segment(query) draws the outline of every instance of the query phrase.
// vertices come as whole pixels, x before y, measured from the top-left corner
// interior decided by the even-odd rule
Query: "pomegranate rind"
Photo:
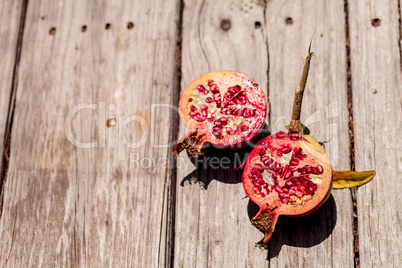
[[[306,135],[299,138],[291,137],[287,133],[280,132],[264,139],[258,142],[248,157],[244,170],[242,179],[244,189],[251,200],[255,203],[260,206],[260,211],[254,218],[258,218],[264,211],[269,210],[274,212],[278,215],[299,216],[310,214],[321,206],[329,197],[332,187],[332,170],[328,156],[322,147],[313,137]],[[309,174],[309,178],[317,184],[317,189],[313,194],[309,194],[307,199],[300,201],[300,203],[283,203],[279,197],[279,193],[272,191],[264,196],[259,193],[254,184],[250,175],[254,166],[261,163],[260,151],[268,146],[275,148],[291,147],[293,151],[296,148],[301,148],[302,152],[307,157],[294,167],[300,169],[307,165],[316,167],[321,165],[322,169],[322,173],[318,175]],[[279,162],[284,160],[284,156],[280,157],[272,154],[272,158]],[[285,179],[278,176],[279,186],[284,186]]]
[[[203,141],[210,144],[214,147],[220,149],[232,150],[242,148],[254,140],[260,132],[264,124],[267,108],[265,95],[255,82],[244,73],[232,71],[216,71],[202,75],[189,84],[183,92],[179,102],[179,114],[181,119],[189,130],[189,132],[193,132],[197,129],[202,129],[206,134]],[[249,122],[248,129],[241,134],[225,135],[219,139],[212,134],[212,130],[214,122],[207,120],[200,122],[193,119],[190,115],[191,108],[190,110],[189,100],[194,98],[194,95],[198,94],[197,86],[202,85],[207,88],[208,82],[212,80],[221,90],[221,96],[225,95],[229,88],[238,85],[245,91],[248,101],[245,108],[249,108],[253,107],[256,112],[255,116],[246,120]],[[232,118],[234,116],[228,115],[226,117]],[[218,116],[226,116],[221,114]]]

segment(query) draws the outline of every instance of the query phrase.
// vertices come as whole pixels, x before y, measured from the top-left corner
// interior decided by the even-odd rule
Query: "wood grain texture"
[[[350,1],[349,8],[351,56],[355,149],[355,163],[357,171],[375,169],[377,174],[373,181],[357,190],[357,200],[358,208],[360,261],[362,267],[402,267],[401,246],[402,236],[402,217],[400,209],[402,202],[401,194],[402,158],[402,114],[401,110],[402,92],[402,81],[400,65],[399,34],[399,14],[397,1]],[[381,24],[374,28],[371,21],[375,18],[381,19]]]
[[[315,28],[317,27],[312,46],[315,55],[311,61],[311,66],[303,101],[301,120],[311,131],[311,135],[323,143],[331,161],[334,170],[350,170],[349,151],[346,60],[344,1],[268,1],[266,16],[269,51],[269,95],[271,106],[270,128],[273,134],[279,130],[286,131],[284,126],[289,124],[295,89],[299,84],[303,68],[304,58],[308,53],[308,46]],[[306,266],[325,267],[353,267],[352,203],[349,189],[332,191],[332,196],[318,211],[306,217],[298,218],[280,218],[275,232],[269,246],[271,262],[271,267],[302,267]]]
[[[217,157],[211,162],[198,162],[197,169],[184,152],[178,156],[178,165],[175,252],[174,267],[248,267],[252,266],[261,267],[266,265],[267,252],[254,246],[259,241],[263,235],[255,228],[251,224],[248,216],[249,200],[246,196],[241,181],[241,171],[237,171],[232,167],[236,161],[234,153],[222,153],[215,151],[209,155]],[[257,1],[216,1],[208,0],[200,1],[193,0],[185,2],[183,17],[182,70],[182,91],[192,80],[205,73],[218,70],[234,70],[244,72],[257,81],[266,93],[268,60],[266,40],[263,30],[264,26],[264,5],[257,4]],[[221,20],[229,20],[231,24],[230,29],[225,31],[221,27]],[[180,136],[184,135],[187,129],[181,122],[180,129]],[[245,151],[242,151],[237,162],[240,166]],[[261,23],[261,28],[255,28],[255,21]],[[226,163],[221,169],[217,163]],[[209,166],[215,161],[215,168]]]
[[[33,1],[29,1],[18,83],[16,107],[12,132],[11,157],[4,198],[4,210],[0,225],[0,267],[86,267],[164,267],[168,264],[165,258],[167,193],[170,185],[170,170],[165,166],[169,164],[170,148],[153,146],[168,144],[170,135],[172,109],[153,109],[153,104],[172,104],[173,87],[176,79],[175,53],[179,4],[176,0],[162,1]],[[113,115],[117,118],[117,126],[106,128],[106,120]],[[126,27],[130,21],[135,24],[132,29]]]
[[[17,1],[8,0],[0,2],[0,53],[1,57],[0,66],[0,141],[0,152],[4,152],[6,130],[9,126],[7,125],[8,113],[9,115],[10,98],[12,93],[13,81],[13,76],[15,67],[16,55],[18,41],[20,22],[22,12],[23,4],[22,0]],[[2,168],[3,160],[0,160],[0,172],[2,172]],[[2,154],[0,159],[4,158]]]

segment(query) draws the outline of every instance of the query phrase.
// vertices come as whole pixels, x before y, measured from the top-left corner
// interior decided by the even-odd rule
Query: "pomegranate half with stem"
[[[243,73],[231,71],[216,71],[205,74],[194,80],[191,84],[187,86],[182,95],[179,102],[179,113],[181,118],[189,129],[189,133],[180,140],[175,147],[174,154],[178,155],[182,150],[186,149],[191,156],[196,157],[199,155],[204,144],[208,143],[217,148],[226,149],[238,149],[243,147],[257,136],[263,126],[266,113],[266,102],[265,95],[256,82]]]
[[[359,172],[350,171],[338,172],[332,170],[328,156],[322,146],[311,136],[303,134],[303,129],[300,118],[303,94],[306,85],[310,63],[313,54],[310,41],[309,50],[305,60],[300,86],[296,88],[292,115],[288,133],[279,132],[259,141],[251,152],[246,161],[242,179],[244,188],[250,199],[260,207],[259,213],[250,221],[260,230],[266,234],[262,242],[267,243],[271,237],[278,219],[279,215],[298,216],[303,216],[311,213],[318,209],[328,198],[332,188],[348,188],[361,185],[371,180],[375,176],[375,171]]]

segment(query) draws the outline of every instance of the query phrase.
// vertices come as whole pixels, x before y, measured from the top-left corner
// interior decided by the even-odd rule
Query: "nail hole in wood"
[[[291,17],[287,17],[285,21],[287,25],[292,25],[293,23],[293,19]]]
[[[231,27],[231,23],[230,20],[225,19],[221,21],[221,27],[224,31],[228,31]]]
[[[378,18],[373,18],[371,22],[373,27],[377,27],[381,25],[381,20]]]
[[[106,125],[108,128],[113,127],[117,124],[116,118],[112,117],[114,118],[109,118],[106,123]]]
[[[127,25],[128,30],[129,29],[132,29],[134,26],[135,25],[131,22],[130,21]]]
[[[84,24],[81,29],[81,32],[86,32],[87,28],[86,24],[85,26]]]
[[[109,23],[108,23],[105,25],[105,29],[108,30],[111,28],[111,24]]]
[[[49,31],[49,35],[55,35],[56,31],[56,28],[55,27],[51,27]]]
[[[261,28],[261,22],[257,21],[255,23],[255,29],[257,29]]]

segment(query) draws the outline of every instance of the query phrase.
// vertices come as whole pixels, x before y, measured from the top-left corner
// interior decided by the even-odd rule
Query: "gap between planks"
[[[354,155],[355,148],[354,144],[353,111],[352,81],[351,68],[350,40],[349,16],[348,5],[348,0],[344,0],[345,24],[346,43],[345,46],[346,48],[347,66],[346,72],[347,76],[347,91],[348,101],[349,123],[348,122],[349,129],[350,151],[350,170],[355,172],[355,153]],[[359,256],[359,248],[358,225],[358,214],[357,207],[356,188],[350,189],[352,203],[353,213],[352,217],[353,221],[353,238],[354,260],[354,267],[360,267]]]
[[[18,72],[21,55],[25,25],[26,20],[26,16],[28,4],[28,0],[22,0],[21,15],[20,14],[18,37],[16,49],[15,54],[15,58],[13,70],[13,74],[11,88],[11,92],[9,101],[9,105],[4,139],[3,145],[4,144],[3,148],[1,148],[2,155],[1,159],[2,163],[0,173],[1,174],[0,181],[0,218],[1,220],[3,209],[3,195],[4,193],[3,188],[7,179],[7,173],[8,169],[10,148],[11,135],[15,106],[15,102],[16,94],[18,83]]]
[[[167,267],[174,267],[175,230],[176,206],[177,169],[177,159],[173,155],[173,149],[167,152],[168,158],[172,159],[171,172],[166,176],[170,176],[170,183],[167,195],[167,219],[166,224],[167,234],[167,239],[165,251],[165,255]],[[178,107],[179,100],[180,96],[181,74],[182,44],[183,22],[183,14],[185,5],[184,0],[180,0],[178,8],[179,10],[179,17],[177,23],[176,52],[176,60],[174,64],[176,65],[174,79],[172,103],[174,107]],[[180,119],[178,114],[172,112],[171,117],[171,127],[169,135],[169,139],[172,141],[177,141],[179,136],[179,131]]]
[[[399,43],[400,61],[400,68],[402,71],[402,15],[401,4],[402,0],[399,0],[398,3],[399,22]]]

